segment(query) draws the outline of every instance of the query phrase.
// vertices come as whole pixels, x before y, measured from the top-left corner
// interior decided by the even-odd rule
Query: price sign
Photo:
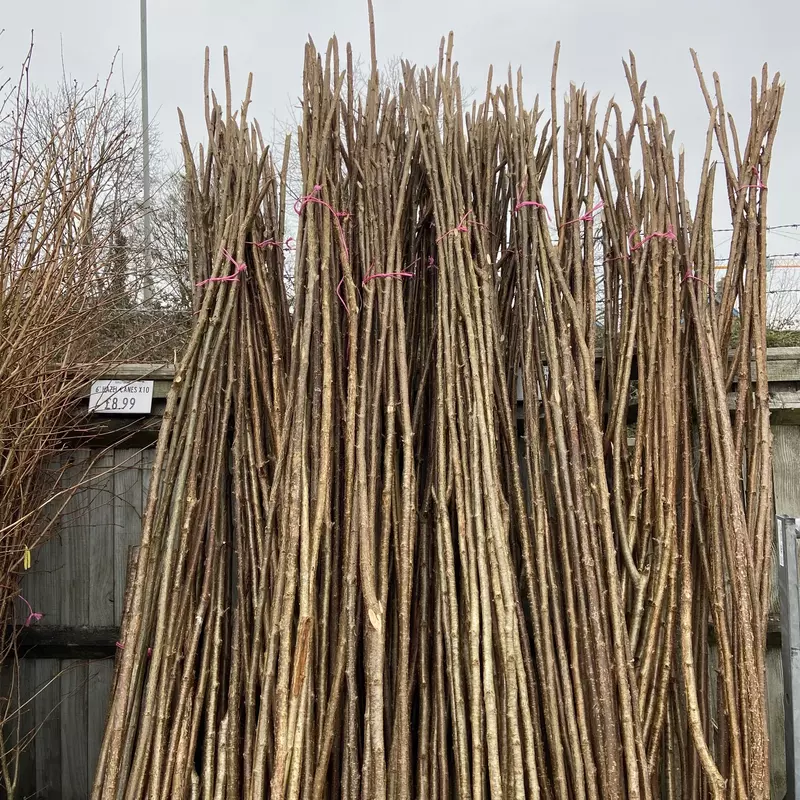
[[[153,393],[153,381],[129,381],[110,379],[93,381],[89,401],[89,410],[97,413],[116,414],[147,414],[151,412]]]

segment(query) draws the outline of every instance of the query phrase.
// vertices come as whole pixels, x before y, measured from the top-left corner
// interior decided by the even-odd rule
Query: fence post
[[[777,550],[778,561],[777,571],[780,602],[781,644],[784,680],[785,732],[787,790],[786,800],[798,800],[800,793],[800,741],[795,734],[800,734],[800,596],[798,592],[798,524],[794,517],[778,516],[776,520]]]

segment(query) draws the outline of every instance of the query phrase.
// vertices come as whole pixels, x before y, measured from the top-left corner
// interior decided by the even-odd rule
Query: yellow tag
[[[26,547],[25,547],[23,559],[23,566],[25,570],[30,569],[31,565],[31,551]]]

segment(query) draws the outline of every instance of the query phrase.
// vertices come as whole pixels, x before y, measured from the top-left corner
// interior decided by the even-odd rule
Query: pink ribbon
[[[272,239],[265,240],[261,242],[246,242],[249,244],[262,249],[269,247],[273,247],[282,248],[290,251],[295,248],[290,243],[295,241],[293,237],[289,237],[283,242]]]
[[[645,243],[654,238],[662,238],[670,240],[678,240],[671,224],[668,227],[666,232],[654,232],[645,237],[636,245],[633,244],[633,236],[638,235],[638,231],[632,230],[628,236],[629,249],[632,252],[643,247]]]
[[[341,244],[346,257],[349,263],[349,252],[343,230],[339,220],[349,218],[349,212],[335,210],[328,202],[316,196],[322,189],[321,185],[317,184],[313,188],[312,192],[299,198],[294,205],[295,213],[300,215],[308,204],[315,203],[327,208],[333,216],[339,235]]]
[[[121,650],[124,650],[124,644],[118,641],[116,643],[116,647]],[[148,659],[152,654],[152,648],[148,647],[147,653]]]
[[[712,288],[708,282],[699,276],[695,273],[691,266],[687,266],[687,270],[683,277],[682,282],[683,283],[690,281],[700,282],[706,286],[710,289]]]
[[[528,207],[542,208],[546,212],[548,220],[552,220],[549,214],[549,211],[545,205],[536,201],[527,200],[529,201],[524,201],[516,203],[514,210],[516,214],[521,208]]]
[[[342,277],[337,285],[336,289],[336,293],[338,298],[343,306],[349,317],[349,309],[348,309],[345,301],[340,293],[340,289],[344,280],[344,275]]]
[[[34,612],[32,607],[28,601],[20,594],[19,596],[27,606],[30,612],[24,623],[24,627],[30,627],[32,621],[36,622],[40,621],[43,617],[43,613],[38,612]]]
[[[604,203],[602,200],[584,214],[575,219],[563,223],[562,227],[571,224],[582,221],[589,222],[593,222],[595,214],[604,208]]]
[[[367,276],[363,279],[362,284],[364,286],[371,280],[379,278],[391,278],[396,277],[407,278],[411,278],[415,277],[414,273],[403,271],[397,271],[399,272],[374,273]]]
[[[468,232],[468,228],[466,224],[467,217],[472,213],[468,210],[463,216],[456,227],[443,233],[435,242],[438,243],[447,236],[453,233],[460,232]]]
[[[522,196],[527,185],[527,177],[521,184],[518,192],[516,204],[514,208],[514,213],[517,213],[521,209],[525,207],[533,207],[545,210],[548,220],[551,221],[549,211],[544,204],[536,201],[530,200],[523,201]]]
[[[222,252],[230,262],[234,265],[235,269],[233,273],[227,276],[213,277],[206,279],[196,284],[197,288],[212,282],[238,282],[238,274],[246,269],[246,264],[237,262],[229,252],[223,247]]]
[[[755,188],[761,190],[766,190],[767,186],[761,181],[760,171],[755,165],[752,169],[753,173],[756,175],[757,183],[753,184],[746,185],[739,187],[741,191],[742,190],[751,188]]]

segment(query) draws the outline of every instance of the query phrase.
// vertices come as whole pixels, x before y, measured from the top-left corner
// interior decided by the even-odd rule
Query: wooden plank
[[[20,714],[20,739],[22,746],[18,769],[17,796],[24,798],[34,795],[36,790],[36,757],[34,736],[36,728],[34,702],[36,691],[36,682],[35,661],[22,659],[19,663],[19,679],[20,685],[19,698],[21,703]]]
[[[97,375],[98,379],[141,380],[149,379],[156,380],[172,380],[175,372],[173,364],[153,363],[131,363],[127,364],[112,364],[91,368]]]
[[[142,515],[145,512],[153,466],[155,459],[155,448],[149,448],[142,452]]]
[[[790,357],[778,359],[773,357],[768,353],[767,370],[767,377],[769,382],[792,382],[800,380],[800,356],[795,349],[795,353]]]
[[[58,660],[44,659],[33,660],[35,672],[37,693],[34,703],[34,711],[37,729],[35,741],[35,753],[36,765],[35,769],[37,797],[55,799],[62,797],[61,732],[61,693],[60,676],[61,664]]]
[[[121,626],[126,586],[127,573],[131,547],[138,546],[141,534],[141,521],[143,498],[143,478],[142,473],[143,455],[140,449],[115,449],[114,456],[115,467],[114,482],[114,571],[115,578],[114,597],[114,625]]]
[[[83,487],[76,491],[65,511],[62,528],[63,577],[61,582],[62,622],[68,625],[87,625],[89,621],[89,507],[90,493],[87,488]],[[66,469],[64,479],[67,486],[73,486],[86,479],[86,471],[90,462],[90,453],[86,450],[76,450],[73,454],[70,466]]]
[[[86,662],[63,660],[64,672],[61,679],[61,757],[62,794],[63,800],[85,800],[89,795],[88,746],[88,684],[88,667]]]
[[[779,424],[770,426],[773,436],[773,475],[775,515],[800,518],[800,467],[800,426]],[[771,611],[778,607],[777,586],[775,572],[777,561],[776,543],[773,539],[773,601]]]
[[[119,642],[119,626],[100,627],[92,626],[59,626],[37,625],[19,630],[19,647],[21,656],[30,659],[50,658],[63,659],[95,659],[115,656],[117,640]]]
[[[21,593],[37,613],[44,614],[40,624],[60,624],[62,611],[61,588],[63,561],[61,539],[62,518],[58,517],[50,529],[49,539],[33,549],[31,569],[24,574],[21,583]],[[62,458],[58,457],[47,467],[53,482],[51,490],[54,495],[61,487],[59,475],[61,470]],[[48,515],[56,516],[62,504],[55,500],[48,509]],[[22,621],[17,614],[17,621]]]
[[[800,427],[793,425],[779,425],[771,425],[773,437],[773,476],[775,513],[780,516],[800,517],[800,482],[798,478],[800,463]],[[786,722],[784,702],[784,672],[780,657],[772,654],[773,650],[768,650],[766,663],[770,744],[770,777],[773,797],[784,797],[787,784],[786,737]],[[773,566],[771,608],[780,607],[777,576],[778,564],[777,539],[773,538]],[[784,791],[776,794],[782,786]]]
[[[89,490],[88,564],[89,570],[88,605],[88,624],[93,627],[113,625],[115,621],[114,516],[114,454],[110,452],[100,456],[94,463],[91,470],[92,480]]]
[[[141,448],[151,446],[156,442],[166,403],[162,400],[155,400],[150,415],[120,416],[93,416],[70,438],[70,445],[75,448],[109,449],[116,446]]]
[[[785,735],[784,678],[781,649],[771,647],[766,650],[765,665],[767,696],[767,718],[770,746],[770,781],[772,798],[782,798],[786,795],[787,781],[786,749],[784,745]]]
[[[113,657],[97,661],[89,663],[88,704],[87,762],[90,785],[95,771],[103,739],[113,678],[114,664]]]

